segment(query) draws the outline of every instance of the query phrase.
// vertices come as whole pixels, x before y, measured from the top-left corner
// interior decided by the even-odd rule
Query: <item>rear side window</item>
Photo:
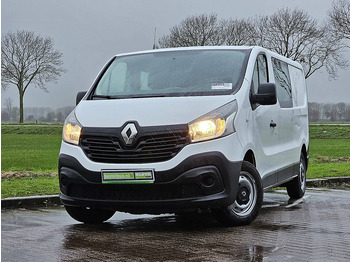
[[[304,106],[306,103],[306,86],[304,74],[302,70],[298,68],[291,66],[289,66],[289,71],[291,79],[292,88],[293,92],[293,106],[296,107]]]
[[[272,58],[272,63],[275,80],[277,95],[278,100],[281,107],[284,108],[289,108],[293,107],[292,92],[290,77],[288,68],[288,64],[284,62],[274,58]]]

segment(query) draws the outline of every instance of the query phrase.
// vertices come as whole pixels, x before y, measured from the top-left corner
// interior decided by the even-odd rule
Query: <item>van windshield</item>
[[[139,97],[173,96],[216,95],[225,95],[234,93],[242,83],[249,54],[249,50],[190,50],[186,51],[176,51],[160,52],[132,55],[117,57],[113,60],[98,82],[92,95],[92,99],[122,98]]]

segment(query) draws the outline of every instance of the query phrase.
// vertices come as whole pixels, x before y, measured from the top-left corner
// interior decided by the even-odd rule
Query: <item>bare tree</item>
[[[178,25],[173,26],[170,30],[170,34],[164,36],[160,38],[159,42],[159,46],[163,48],[168,47],[196,46],[217,45],[223,44],[223,40],[221,34],[222,29],[220,24],[217,18],[217,14],[203,14],[195,16],[189,16],[185,19]]]
[[[231,19],[227,20],[224,20],[221,22],[222,26],[222,37],[224,37],[224,44],[227,45],[234,45],[238,46],[245,45],[249,45],[253,43],[252,40],[252,36],[254,33],[254,26],[252,21],[251,20],[241,19]]]
[[[294,59],[300,59],[301,51],[309,42],[314,41],[314,37],[319,37],[320,33],[317,27],[317,22],[309,17],[308,13],[296,9],[292,11],[288,8],[286,8],[278,11],[269,17],[259,17],[255,19],[255,27],[260,30],[254,34],[257,39],[255,43],[269,48],[284,56]]]
[[[305,78],[307,78],[320,69],[326,69],[330,77],[336,78],[338,68],[347,68],[347,62],[342,55],[345,47],[338,37],[332,33],[326,25],[320,25],[316,20],[311,18],[307,12],[297,9],[292,10],[288,8],[284,8],[269,16],[259,16],[252,19],[232,19],[219,21],[216,14],[193,16],[188,17],[177,25],[173,26],[170,30],[170,34],[162,37],[159,41],[160,47],[198,46],[207,45],[257,45],[265,47],[302,64],[305,72]]]
[[[14,107],[13,106],[12,111],[10,115],[11,121],[18,121],[19,117],[19,111],[20,111],[18,107]]]
[[[13,108],[13,100],[9,97],[5,99],[5,102],[6,110],[9,115],[11,115]]]
[[[347,121],[350,121],[350,105],[349,103],[346,107],[345,114],[345,119],[343,120]]]
[[[346,0],[337,0],[339,1],[334,1],[333,4],[332,8],[329,12],[328,14],[332,32],[340,38],[350,40],[350,2]],[[350,44],[348,40],[347,46],[350,47]]]
[[[309,114],[309,118],[311,122],[315,122],[319,120],[321,116],[321,107],[322,105],[318,103],[314,102],[309,102],[308,107]]]
[[[23,124],[23,100],[25,92],[31,84],[45,91],[47,91],[45,83],[57,81],[59,76],[64,72],[62,57],[62,53],[54,49],[53,44],[53,40],[49,37],[44,38],[29,31],[18,31],[14,33],[10,32],[2,36],[1,45],[1,71],[2,75],[1,82],[4,90],[11,84],[17,86],[19,92],[20,108],[20,118],[19,122]]]
[[[6,112],[8,115],[10,119],[9,120],[13,121],[17,121],[18,119],[19,111],[18,107],[14,107],[12,98],[9,97],[5,99],[5,102]]]
[[[329,119],[331,115],[331,104],[327,104],[323,105],[323,114],[325,115],[326,119]]]
[[[339,103],[336,104],[336,105],[338,113],[338,118],[339,120],[343,120],[345,118],[345,114],[347,105],[343,102]]]
[[[11,117],[10,119],[10,116],[7,111],[1,111],[1,121],[4,122],[2,121],[6,122],[4,121],[10,121]]]
[[[339,120],[338,119],[338,109],[336,104],[331,104],[330,116],[330,120],[333,121]]]
[[[337,73],[337,69],[346,67],[347,63],[342,56],[344,46],[327,30],[326,26],[319,26],[316,20],[311,18],[307,12],[296,9],[292,10],[288,8],[285,8],[280,10],[268,17],[257,17],[255,20],[255,32],[252,36],[256,45],[260,45],[303,64],[305,71],[305,79],[321,68],[325,68],[331,77],[335,78]]]

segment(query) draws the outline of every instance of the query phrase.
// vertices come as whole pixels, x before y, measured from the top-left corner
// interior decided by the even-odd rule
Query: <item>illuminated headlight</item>
[[[189,125],[189,129],[190,137],[192,142],[196,142],[213,139],[219,137],[225,136],[231,134],[235,131],[234,124],[234,120],[237,110],[237,104],[236,100],[231,102],[193,121]]]
[[[80,143],[79,142],[81,131],[82,126],[81,125],[76,118],[74,111],[67,117],[67,118],[64,124],[63,131],[63,140],[68,143],[75,144],[73,145],[77,145]]]

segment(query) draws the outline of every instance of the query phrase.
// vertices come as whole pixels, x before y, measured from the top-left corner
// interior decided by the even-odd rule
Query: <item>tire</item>
[[[226,226],[238,226],[247,225],[253,222],[258,215],[262,205],[263,201],[263,191],[261,178],[259,174],[254,165],[248,162],[244,161],[241,170],[239,180],[239,185],[236,199],[234,203],[229,206],[212,210],[214,217],[221,223]]]
[[[107,220],[111,218],[114,214],[116,212],[111,210],[97,209],[91,208],[89,209],[85,207],[68,206],[64,206],[69,215],[74,219],[80,222],[91,224],[95,224],[102,223]]]
[[[290,198],[294,199],[298,199],[303,197],[305,193],[306,187],[306,164],[304,154],[303,156],[303,152],[300,157],[299,171],[298,176],[294,178],[294,179],[287,183],[286,188],[287,188],[287,192]]]

